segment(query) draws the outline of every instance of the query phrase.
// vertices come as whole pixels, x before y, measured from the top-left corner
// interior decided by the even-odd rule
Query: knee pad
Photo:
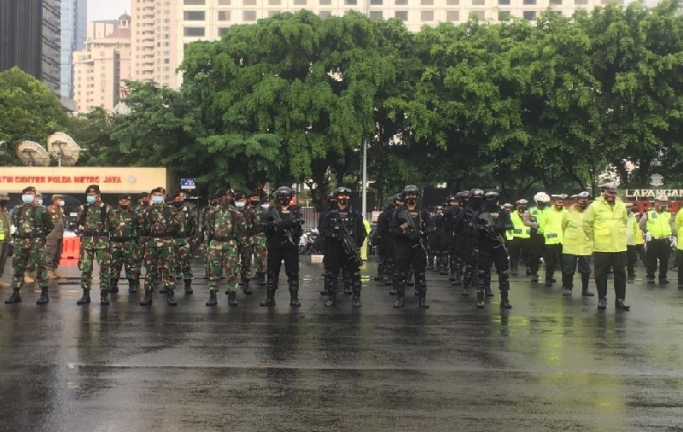
[[[501,281],[505,280],[509,280],[509,273],[506,269],[505,271],[498,272],[499,280]]]

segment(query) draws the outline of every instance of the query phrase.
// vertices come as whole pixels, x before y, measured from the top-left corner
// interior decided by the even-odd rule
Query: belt
[[[234,237],[214,237],[210,239],[212,240],[221,241],[221,242],[226,241],[231,241],[235,240]]]
[[[137,238],[132,236],[130,237],[111,237],[111,241],[118,242],[124,242],[134,240]]]

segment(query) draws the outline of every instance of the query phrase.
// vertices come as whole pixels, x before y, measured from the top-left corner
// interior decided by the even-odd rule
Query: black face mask
[[[347,206],[349,202],[349,200],[347,199],[339,199],[338,201],[339,205],[343,206]]]
[[[126,205],[120,204],[121,209],[125,210],[129,208],[129,205]]]
[[[278,199],[278,203],[282,206],[288,206],[291,200],[291,199],[287,197],[283,197]]]
[[[259,201],[249,201],[249,205],[253,207],[255,207],[259,205]]]
[[[176,208],[181,208],[183,206],[184,202],[173,202],[172,205]]]
[[[415,198],[408,198],[404,201],[409,205],[416,205],[417,201],[417,199]]]

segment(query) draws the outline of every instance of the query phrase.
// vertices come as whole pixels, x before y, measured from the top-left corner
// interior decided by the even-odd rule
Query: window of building
[[[503,21],[510,20],[511,18],[511,12],[509,11],[499,11],[498,14],[498,19],[499,21]]]
[[[293,0],[293,4],[299,6],[303,5],[307,5],[307,0]]]
[[[205,36],[205,28],[203,27],[185,27],[184,30],[184,36],[193,37],[200,37]]]
[[[383,0],[370,0],[370,4],[372,5],[379,6],[383,5]]]
[[[281,5],[281,0],[268,0],[268,4],[271,5]]]
[[[319,5],[327,5],[327,6],[331,5],[331,0],[319,0]]]
[[[257,17],[257,12],[255,11],[244,11],[243,14],[243,21],[256,21]]]
[[[257,0],[243,0],[243,5],[248,6],[255,6],[257,4]]]
[[[484,20],[485,18],[485,11],[472,11],[471,10],[470,15],[473,15],[475,17],[480,20]]]
[[[434,11],[421,11],[421,21],[424,22],[430,22],[434,21]]]
[[[218,11],[218,21],[230,21],[231,17],[231,12],[229,11]]]
[[[550,5],[562,5],[562,0],[550,0]]]
[[[421,5],[434,5],[434,0],[421,0]]]
[[[446,21],[451,22],[457,22],[460,20],[459,17],[459,11],[446,11]]]
[[[475,6],[481,6],[485,5],[485,0],[472,0],[472,5]]]
[[[268,17],[273,17],[282,12],[280,11],[269,11],[268,13]]]
[[[189,6],[196,5],[204,5],[206,4],[206,0],[184,0],[184,5],[191,5]]]
[[[230,28],[224,27],[220,28],[218,30],[219,35],[221,36],[228,33],[229,29]]]
[[[508,7],[511,3],[510,0],[498,0],[498,5],[508,5]]]
[[[357,5],[357,0],[344,0],[344,4],[347,5]]]
[[[574,4],[577,5],[586,5],[588,4],[588,0],[574,0]]]
[[[327,18],[331,16],[331,11],[320,11],[319,14],[320,17],[323,18]]]
[[[166,64],[170,64],[170,59],[164,59],[163,63]]]
[[[450,6],[458,6],[460,3],[460,1],[458,0],[446,0],[446,4]]]
[[[218,0],[218,3],[216,3],[220,6],[227,6],[231,5],[231,0]]]
[[[408,11],[395,11],[395,18],[397,18],[401,20],[406,21],[408,20]]]
[[[536,18],[536,11],[524,11],[523,14],[523,18],[527,20],[535,20]]]
[[[370,11],[370,18],[373,19],[382,19],[383,17],[383,12],[381,11]]]
[[[523,5],[535,5],[537,4],[537,0],[523,0]]]
[[[394,4],[398,6],[401,5],[408,5],[408,0],[395,0]]]

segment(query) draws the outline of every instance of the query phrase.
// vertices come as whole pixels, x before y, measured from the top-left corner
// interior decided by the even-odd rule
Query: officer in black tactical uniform
[[[441,259],[441,245],[443,241],[443,206],[435,206],[434,211],[433,218],[435,226],[435,232],[428,237],[428,243],[429,247],[428,252],[428,264],[427,269],[439,272],[442,266]]]
[[[349,206],[350,197],[352,192],[349,188],[341,187],[336,189],[334,193],[336,200],[337,208],[327,212],[320,225],[320,233],[325,239],[325,255],[326,287],[328,297],[325,307],[332,307],[336,305],[337,280],[340,269],[344,268],[351,278],[352,296],[352,307],[360,307],[361,280],[360,269],[362,262],[359,250],[365,239],[366,235],[362,214]]]
[[[267,299],[260,305],[264,307],[271,307],[276,305],[274,297],[278,286],[279,276],[282,260],[284,262],[290,293],[290,307],[301,307],[298,297],[299,287],[299,262],[298,243],[303,231],[302,226],[304,222],[299,206],[290,205],[295,193],[292,189],[286,186],[282,186],[276,190],[274,194],[276,202],[265,214],[261,223],[267,238],[266,242],[268,251],[267,264]]]
[[[378,234],[380,238],[380,248],[385,258],[385,262],[383,274],[384,285],[389,286],[393,285],[393,281],[396,269],[395,266],[395,255],[396,251],[395,244],[396,240],[394,235],[390,230],[390,223],[397,208],[403,204],[401,194],[397,194],[392,197],[390,205],[385,208],[378,218],[377,225]],[[389,293],[394,296],[397,293],[394,286]]]
[[[425,237],[434,232],[434,222],[429,212],[416,206],[421,191],[414,185],[408,185],[403,189],[402,196],[404,204],[396,209],[390,223],[390,232],[395,235],[396,243],[396,269],[394,277],[394,287],[397,297],[394,307],[399,308],[404,306],[406,281],[408,276],[408,272],[412,269],[415,275],[415,288],[418,294],[420,307],[425,308],[429,307],[426,301],[426,275],[427,257],[424,243]]]
[[[451,208],[444,214],[444,229],[448,250],[450,270],[450,275],[449,279],[453,286],[462,286],[463,272],[465,258],[465,239],[463,235],[456,233],[456,224],[464,211],[467,205],[470,193],[469,191],[461,191],[448,198],[451,204]],[[465,290],[462,295],[466,295]]]

